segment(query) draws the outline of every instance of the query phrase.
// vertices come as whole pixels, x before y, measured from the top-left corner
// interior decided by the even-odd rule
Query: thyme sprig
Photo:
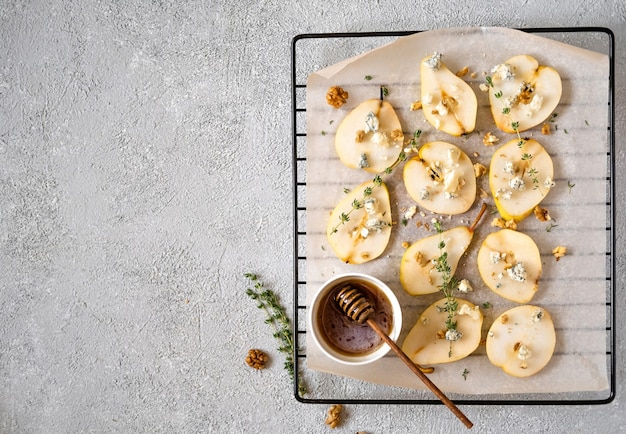
[[[519,126],[519,121],[513,120],[511,113],[511,108],[507,103],[502,100],[503,94],[502,90],[496,90],[491,76],[486,76],[485,81],[488,87],[494,89],[494,97],[503,103],[503,107],[501,113],[509,120],[511,128],[517,136],[517,144],[520,149],[522,149],[528,139],[522,138]],[[528,162],[529,168],[527,174],[530,178],[533,184],[533,189],[540,188],[538,177],[538,171],[530,165],[530,163],[533,157],[531,153],[523,153],[522,160]]]
[[[446,299],[444,306],[439,309],[447,313],[446,324],[446,339],[450,332],[453,336],[457,334],[457,322],[453,319],[458,309],[458,302],[454,295],[454,290],[458,287],[459,281],[453,274],[450,266],[448,262],[448,252],[445,250],[446,246],[445,240],[441,238],[438,245],[439,251],[439,255],[435,260],[435,268],[441,275],[442,279],[442,283],[439,288]],[[441,235],[444,231],[439,220],[435,220],[433,223],[437,233]],[[450,343],[449,357],[452,357],[452,345],[453,339],[449,339]]]
[[[257,307],[266,313],[265,323],[270,325],[274,330],[273,335],[280,343],[278,351],[285,354],[285,360],[284,367],[288,373],[292,381],[295,381],[295,370],[294,359],[295,349],[291,322],[288,317],[285,309],[281,304],[277,296],[272,290],[265,288],[263,284],[259,279],[257,275],[252,273],[245,273],[244,275],[252,286],[246,289],[246,294],[253,300],[257,302]],[[298,386],[298,392],[303,396],[306,392],[306,387],[301,380]]]
[[[400,152],[395,161],[381,172],[375,175],[372,181],[373,185],[365,188],[360,199],[354,199],[350,210],[339,215],[339,222],[332,229],[330,233],[333,234],[338,232],[339,227],[350,221],[350,215],[356,210],[363,208],[366,199],[372,195],[374,188],[382,186],[384,177],[389,176],[399,164],[407,160],[408,156],[408,153],[416,150],[418,146],[418,141],[421,135],[422,131],[418,129],[414,133],[412,138]],[[345,188],[343,192],[347,192]]]

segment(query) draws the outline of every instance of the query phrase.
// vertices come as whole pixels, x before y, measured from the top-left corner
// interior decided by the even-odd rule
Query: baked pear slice
[[[409,295],[421,295],[434,293],[440,290],[443,283],[442,274],[436,270],[435,261],[445,252],[447,264],[450,268],[450,275],[453,276],[460,260],[472,241],[475,230],[487,207],[484,203],[473,223],[469,226],[460,226],[420,239],[407,248],[402,257],[399,272],[399,276],[402,287]],[[442,242],[444,247],[440,248]]]
[[[386,101],[379,99],[370,99],[361,103],[347,114],[338,127],[335,136],[335,148],[340,161],[345,165],[351,168],[360,169],[373,173],[380,173],[393,163],[402,149],[404,138],[400,121],[392,105]]]
[[[530,301],[538,290],[538,286],[542,271],[542,264],[539,250],[533,239],[526,234],[509,229],[502,229],[487,236],[482,243],[477,254],[477,262],[479,273],[485,284],[495,293],[509,300],[519,303],[526,303]]]
[[[408,193],[421,207],[438,214],[456,215],[466,212],[473,205],[476,195],[476,181],[472,162],[465,152],[453,144],[442,141],[435,141],[427,143],[420,147],[418,155],[413,157],[406,162],[403,171],[403,180]]]
[[[476,350],[481,340],[481,329],[483,321],[483,315],[478,306],[462,299],[455,299],[458,305],[458,309],[452,318],[456,323],[455,341],[448,338],[446,323],[448,316],[446,309],[447,297],[430,304],[418,318],[416,323],[407,335],[402,345],[402,349],[413,362],[422,365],[427,365],[454,362],[467,356]]]
[[[420,239],[406,249],[401,260],[399,272],[400,281],[403,288],[409,295],[421,295],[434,293],[440,290],[443,280],[441,273],[436,270],[434,261],[442,254],[439,248],[441,241],[445,242],[444,252],[447,253],[447,262],[450,267],[450,272],[453,276],[462,256],[469,246],[473,237],[473,233],[467,226],[460,226],[445,231],[440,234],[433,235]]]
[[[521,147],[518,138],[506,143],[494,152],[491,160],[489,174],[489,185],[496,206],[503,220],[513,220],[518,222],[524,219],[533,212],[534,208],[546,197],[554,185],[553,176],[553,165],[552,158],[541,144],[533,139],[524,139]]]
[[[498,128],[507,133],[516,132],[512,122],[516,122],[518,131],[525,131],[541,123],[548,118],[559,103],[562,93],[562,83],[561,78],[557,70],[551,67],[539,64],[536,59],[528,55],[517,55],[494,67],[491,72],[491,78],[493,85],[489,87],[489,97],[492,115]]]
[[[486,353],[491,363],[499,367],[507,374],[517,377],[528,377],[534,375],[545,367],[553,356],[556,340],[556,335],[553,321],[548,311],[543,308],[531,305],[526,305],[513,308],[501,314],[493,323],[488,332],[486,340]]]
[[[420,62],[421,94],[422,110],[427,121],[438,130],[457,137],[472,132],[475,128],[477,112],[477,98],[471,87],[461,78],[449,70],[441,60],[442,54],[435,52],[434,54],[426,57]]]
[[[390,239],[392,222],[389,192],[385,184],[376,185],[372,180],[360,185],[347,194],[336,206],[331,213],[327,226],[327,238],[332,249],[338,258],[349,264],[360,264],[375,259],[383,253]],[[364,195],[365,190],[370,194]]]

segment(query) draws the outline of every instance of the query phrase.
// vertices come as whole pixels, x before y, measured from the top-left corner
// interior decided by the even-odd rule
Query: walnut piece
[[[422,109],[422,102],[420,101],[416,101],[412,103],[410,107],[410,111],[416,111]]]
[[[557,247],[553,249],[552,253],[556,260],[557,261],[559,261],[560,258],[566,255],[567,251],[567,248],[563,246],[557,246]]]
[[[541,132],[543,135],[550,135],[551,133],[551,129],[550,124],[546,123],[545,123],[542,125]]]
[[[491,224],[492,227],[497,227],[505,229],[517,230],[517,225],[515,221],[513,219],[505,221],[504,219],[495,217],[492,221]]]
[[[551,220],[551,217],[547,209],[539,206],[534,207],[534,214],[535,216],[538,220],[543,222]]]
[[[486,174],[487,172],[487,168],[483,165],[479,163],[474,163],[473,168],[474,166],[474,173],[476,178],[478,178]]]
[[[365,131],[363,130],[359,130],[356,132],[355,141],[357,143],[361,143],[363,140],[365,136]]]
[[[335,404],[330,407],[327,412],[327,417],[325,421],[325,424],[330,426],[330,428],[336,428],[341,422],[340,418],[342,409],[342,404]]]
[[[483,144],[486,146],[491,146],[495,145],[495,143],[499,141],[499,138],[492,133],[488,132],[484,135],[483,140]]]
[[[401,129],[396,129],[391,132],[390,137],[393,141],[396,141],[402,138],[403,138],[403,133]]]
[[[348,92],[338,86],[333,86],[327,91],[326,97],[327,103],[335,108],[340,108],[347,100],[349,96]]]
[[[257,349],[250,349],[246,358],[246,363],[252,368],[260,370],[265,368],[265,364],[269,359],[268,355],[261,350]]]
[[[460,77],[464,77],[469,71],[469,67],[468,66],[464,66],[462,69],[456,72],[456,76]]]

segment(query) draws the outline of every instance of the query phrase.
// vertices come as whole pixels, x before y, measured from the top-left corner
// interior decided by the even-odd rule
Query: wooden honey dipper
[[[473,424],[462,412],[423,372],[397,345],[380,327],[371,317],[374,312],[374,308],[368,299],[357,289],[349,285],[345,285],[337,293],[334,298],[342,311],[352,320],[360,324],[367,323],[391,348],[399,357],[422,381],[464,424],[468,428],[472,428]]]

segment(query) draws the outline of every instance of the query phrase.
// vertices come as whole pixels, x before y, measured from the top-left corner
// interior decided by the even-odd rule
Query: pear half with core
[[[526,234],[509,229],[503,229],[487,236],[482,243],[477,256],[477,263],[479,272],[484,283],[495,293],[509,300],[519,303],[526,303],[532,299],[538,289],[538,284],[542,271],[542,264],[539,250],[533,239]]]
[[[459,226],[421,239],[412,244],[405,252],[402,257],[399,272],[400,281],[404,290],[411,295],[420,295],[438,292],[444,283],[442,274],[435,268],[435,263],[440,256],[445,253],[447,264],[450,268],[450,276],[454,276],[460,260],[472,241],[474,231],[487,208],[484,203],[473,223],[469,226]]]
[[[434,261],[443,253],[439,247],[441,242],[446,243],[443,252],[447,253],[447,262],[450,267],[450,274],[454,275],[461,257],[467,249],[473,237],[473,233],[467,226],[459,226],[434,235],[423,238],[412,244],[404,253],[401,261],[399,273],[402,286],[409,295],[420,295],[438,292],[443,282],[442,274],[436,270]]]
[[[341,162],[348,167],[361,169],[373,173],[381,172],[389,166],[396,159],[402,148],[404,140],[402,129],[398,116],[390,103],[380,99],[371,99],[363,102],[349,112],[338,127],[335,136],[335,148]]]
[[[562,93],[562,83],[559,73],[552,67],[540,65],[536,59],[527,55],[517,55],[494,67],[491,72],[492,85],[489,89],[489,97],[492,115],[497,126],[503,131],[509,133],[515,132],[512,122],[517,122],[517,131],[526,131],[546,120],[559,103]]]
[[[486,339],[486,353],[491,363],[499,367],[508,374],[517,377],[528,377],[535,374],[544,368],[552,357],[556,342],[556,335],[553,321],[547,310],[536,306],[526,305],[513,308],[500,315],[491,326]]]
[[[389,193],[385,184],[376,185],[372,180],[360,185],[347,194],[332,211],[327,227],[327,239],[337,257],[346,263],[359,264],[375,259],[383,253],[390,239],[392,220]]]
[[[458,308],[452,319],[456,322],[456,331],[454,340],[448,339],[446,324],[449,313],[445,311],[447,299],[443,298],[429,306],[419,317],[403,342],[402,349],[413,362],[422,365],[438,364],[457,361],[467,356],[476,350],[481,340],[481,329],[483,321],[483,314],[477,306],[468,301],[457,298]]]
[[[495,151],[491,160],[489,174],[489,183],[496,207],[504,220],[514,220],[518,222],[522,220],[532,213],[534,209],[546,196],[554,185],[553,176],[553,165],[552,158],[539,142],[533,139],[525,139],[521,147],[519,140],[513,139]]]
[[[447,142],[436,141],[424,144],[419,150],[418,154],[406,162],[403,171],[403,180],[408,193],[420,206],[435,213],[453,215],[460,214],[468,210],[473,204],[476,194],[476,182],[473,165],[469,157],[458,147]]]
[[[425,118],[436,129],[457,137],[473,131],[475,127],[477,112],[477,99],[475,93],[465,81],[449,70],[441,60],[442,54],[436,52],[432,55],[425,57],[420,64],[421,86],[421,103]]]

